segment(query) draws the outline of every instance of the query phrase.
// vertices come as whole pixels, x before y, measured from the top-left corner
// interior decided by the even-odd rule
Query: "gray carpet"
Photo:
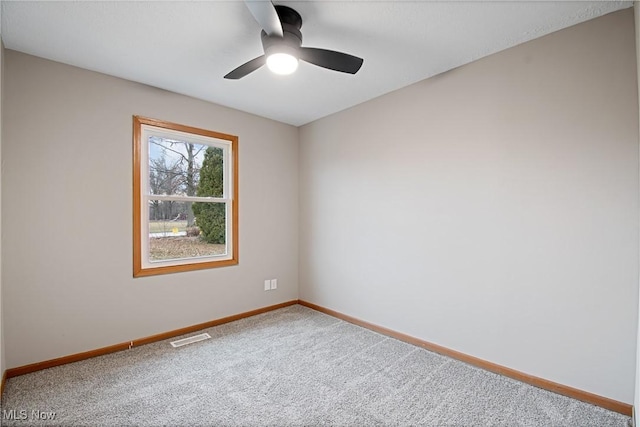
[[[9,379],[2,400],[2,425],[137,426],[179,425],[202,426],[368,425],[485,426],[629,426],[630,418],[497,375],[384,336],[300,306],[296,305],[206,330],[213,339],[174,349],[165,341]],[[34,411],[45,417],[48,412],[56,412],[55,420],[42,421]]]

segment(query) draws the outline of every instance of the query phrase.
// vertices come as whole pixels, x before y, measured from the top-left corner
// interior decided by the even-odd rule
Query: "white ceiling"
[[[139,82],[298,126],[504,49],[601,15],[632,6],[633,1],[534,1],[470,1],[274,1],[295,8],[303,18],[303,45],[343,51],[364,58],[364,65],[357,75],[349,75],[327,70],[302,62],[297,72],[290,76],[276,76],[264,67],[242,79],[234,81],[222,79],[224,75],[241,64],[262,54],[259,26],[242,1],[171,1],[167,2],[145,1],[78,1],[68,2],[7,1],[2,2],[1,34],[6,48]]]

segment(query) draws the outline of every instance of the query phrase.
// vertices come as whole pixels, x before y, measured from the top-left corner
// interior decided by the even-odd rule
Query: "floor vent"
[[[175,348],[176,348],[190,344],[208,339],[212,338],[211,337],[208,333],[204,333],[190,337],[178,340],[169,343],[174,347]]]

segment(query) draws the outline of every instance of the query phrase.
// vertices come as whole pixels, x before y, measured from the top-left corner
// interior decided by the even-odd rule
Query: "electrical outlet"
[[[271,290],[277,289],[277,279],[273,279],[269,282],[271,282],[270,285]]]
[[[267,291],[271,289],[271,281],[269,280],[264,280],[264,290]]]

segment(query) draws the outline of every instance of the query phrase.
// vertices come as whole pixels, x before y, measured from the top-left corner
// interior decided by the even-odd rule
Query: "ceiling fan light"
[[[291,74],[297,70],[298,66],[298,59],[292,55],[285,53],[278,52],[280,53],[275,53],[268,56],[266,62],[269,69],[276,74],[283,75],[287,75]]]

